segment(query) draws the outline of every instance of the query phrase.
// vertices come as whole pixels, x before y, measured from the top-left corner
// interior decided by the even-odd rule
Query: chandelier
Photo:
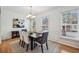
[[[36,18],[36,16],[33,16],[32,13],[32,6],[29,6],[29,13],[26,17],[26,18],[31,20]]]

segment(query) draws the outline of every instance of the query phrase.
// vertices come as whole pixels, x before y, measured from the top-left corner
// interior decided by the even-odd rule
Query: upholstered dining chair
[[[23,38],[24,42],[23,45],[24,47],[26,43],[27,48],[26,49],[27,52],[29,47],[30,42],[29,39],[28,32],[24,31],[23,32]]]
[[[19,30],[20,39],[19,44],[21,44],[22,48],[23,46],[23,41],[24,43],[23,36],[22,30]]]
[[[47,44],[46,45],[48,51],[48,41],[47,43],[48,37],[48,32],[43,32],[42,35],[43,36],[38,38],[34,41],[40,44],[41,46],[42,54],[43,52],[43,44]]]

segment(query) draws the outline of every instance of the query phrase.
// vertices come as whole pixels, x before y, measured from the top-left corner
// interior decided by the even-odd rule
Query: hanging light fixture
[[[36,17],[37,16],[33,16],[32,13],[32,6],[29,6],[29,11],[28,9],[29,14],[25,17],[30,21],[30,24],[29,30],[30,28],[29,32],[32,32],[33,30],[32,24],[31,21],[35,19]]]
[[[32,6],[29,6],[29,13],[26,17],[26,18],[31,20],[36,18],[36,16],[33,16],[32,13]]]

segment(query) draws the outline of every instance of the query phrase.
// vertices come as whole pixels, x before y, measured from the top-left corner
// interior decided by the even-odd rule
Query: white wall
[[[78,47],[79,49],[79,41],[71,40],[60,39],[61,33],[60,35],[61,31],[61,24],[62,16],[61,12],[74,9],[79,8],[79,7],[66,7],[62,6],[64,7],[59,7],[55,9],[52,9],[52,10],[45,13],[40,13],[40,15],[38,15],[38,18],[42,16],[48,16],[49,20],[49,40],[61,43],[69,45],[77,48]],[[39,18],[37,23],[40,25],[40,21]]]
[[[19,14],[21,13],[14,12],[10,10],[8,10],[4,7],[1,7],[1,33],[2,39],[6,39],[11,38],[11,31],[13,30],[17,30],[12,28],[13,24],[13,18],[25,19],[25,15]],[[26,26],[25,25],[25,27],[26,27]]]

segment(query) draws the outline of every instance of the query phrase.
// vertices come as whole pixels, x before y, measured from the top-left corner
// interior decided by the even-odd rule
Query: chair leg
[[[21,47],[23,47],[23,41],[21,41]]]
[[[27,46],[26,51],[28,51],[29,45],[28,43]]]
[[[21,39],[19,42],[19,46],[21,43]]]
[[[25,47],[25,43],[24,40],[22,46],[23,44],[23,49]]]
[[[48,43],[46,43],[47,51],[48,49]]]
[[[43,54],[43,45],[41,43],[41,49]]]

